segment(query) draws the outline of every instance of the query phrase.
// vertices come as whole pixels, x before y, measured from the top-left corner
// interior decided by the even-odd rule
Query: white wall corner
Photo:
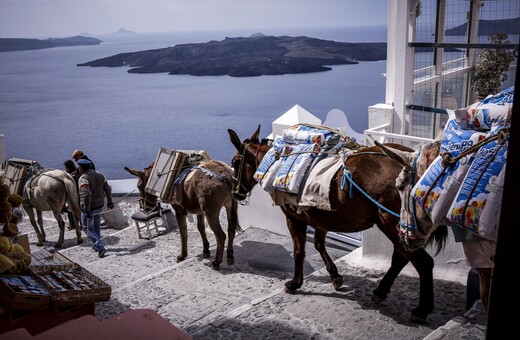
[[[389,104],[383,104],[382,103],[373,105],[368,108],[368,125],[369,129],[386,124],[392,125],[392,121],[394,114],[395,110],[393,106]]]

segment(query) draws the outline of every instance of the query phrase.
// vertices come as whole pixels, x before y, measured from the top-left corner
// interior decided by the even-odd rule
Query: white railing
[[[433,139],[407,135],[398,134],[387,132],[390,128],[390,124],[384,124],[364,131],[364,141],[366,145],[375,145],[374,141],[378,141],[380,143],[386,143],[391,142],[400,144],[408,146],[413,148],[420,144],[427,143],[431,143]]]

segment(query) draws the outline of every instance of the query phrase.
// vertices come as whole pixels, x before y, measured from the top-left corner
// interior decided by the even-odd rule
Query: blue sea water
[[[241,78],[222,76],[194,76],[159,74],[129,74],[126,67],[112,68],[77,67],[77,64],[120,53],[167,47],[182,43],[221,40],[226,37],[245,36],[258,32],[270,35],[299,35],[346,42],[386,42],[386,27],[349,28],[322,28],[224,32],[220,31],[142,34],[98,37],[104,42],[99,45],[55,48],[39,50],[0,53],[0,133],[4,133],[4,146],[8,157],[35,160],[46,167],[63,169],[63,161],[69,159],[73,150],[82,149],[95,163],[97,168],[110,179],[125,179],[131,176],[124,170],[125,166],[142,169],[155,159],[160,147],[175,149],[206,149],[211,157],[229,163],[236,150],[229,141],[228,129],[234,129],[242,139],[249,137],[261,124],[261,137],[267,136],[271,131],[273,121],[298,103],[323,121],[330,110],[339,109],[347,114],[350,124],[356,131],[361,132],[368,127],[367,107],[385,101],[385,79],[380,75],[385,72],[386,61],[362,62],[356,65],[333,66],[332,71],[306,74]]]

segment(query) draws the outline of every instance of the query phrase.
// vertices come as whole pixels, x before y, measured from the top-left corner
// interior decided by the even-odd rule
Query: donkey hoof
[[[413,312],[410,315],[410,319],[409,317],[410,322],[417,324],[424,324],[426,319],[425,317],[422,317],[414,315]]]
[[[290,294],[294,294],[296,292],[297,288],[292,283],[292,281],[289,281],[285,283],[284,289],[285,293]]]
[[[209,250],[206,251],[205,249],[203,252],[203,258],[209,258],[211,254]]]
[[[379,304],[383,302],[386,299],[387,295],[388,294],[384,294],[379,291],[379,288],[378,288],[374,290],[372,295],[371,300],[374,304]]]
[[[43,246],[43,242],[38,242],[35,244],[39,247]]]
[[[78,244],[82,244],[84,242],[83,239],[82,240],[81,238],[77,240],[77,242]]]
[[[219,270],[220,266],[220,263],[216,262],[218,261],[214,261],[210,264],[212,265],[212,269],[217,270]]]
[[[62,246],[62,244],[55,244],[55,246],[53,247],[57,248],[61,248]]]
[[[331,280],[333,286],[335,290],[339,290],[342,287],[343,283],[343,277],[338,275],[338,276],[333,277]]]
[[[227,264],[230,265],[234,265],[234,257],[227,257]]]
[[[178,257],[177,255],[177,263],[182,262],[184,259],[185,261],[186,256],[179,255]]]

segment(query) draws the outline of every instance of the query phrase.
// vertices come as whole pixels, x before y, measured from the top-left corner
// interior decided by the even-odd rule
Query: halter
[[[232,191],[233,196],[239,204],[244,205],[249,205],[249,200],[251,193],[242,183],[242,174],[245,161],[245,155],[250,143],[248,143],[243,146],[242,154],[238,153],[237,154],[240,160],[238,171],[237,179],[237,185]],[[261,144],[259,143],[254,155],[255,163],[255,168],[259,167],[258,166],[258,156]],[[240,193],[240,189],[243,189],[246,193]],[[236,197],[244,197],[243,199],[239,199]]]
[[[411,192],[415,184],[415,175],[417,167],[417,162],[421,154],[421,148],[415,157],[411,171],[410,188],[410,192],[408,202],[408,211],[412,210],[411,211],[414,222],[414,225],[408,225],[410,224],[405,225],[401,218],[400,222],[399,220],[399,225],[401,229],[405,229],[406,231],[415,229],[419,231],[422,235],[427,235],[421,227],[417,218],[416,209],[416,205],[411,196]],[[409,238],[408,233],[404,234]],[[409,208],[411,204],[411,209]]]

